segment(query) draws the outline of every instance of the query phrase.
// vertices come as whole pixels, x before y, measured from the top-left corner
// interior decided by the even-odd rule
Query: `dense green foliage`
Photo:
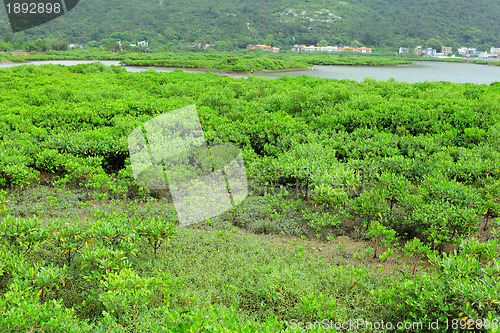
[[[413,84],[366,79],[362,82],[328,80],[306,77],[269,80],[250,77],[246,80],[210,74],[164,73],[149,71],[140,74],[96,64],[72,66],[22,66],[0,70],[0,228],[2,234],[0,326],[15,325],[21,331],[35,323],[21,321],[20,308],[27,313],[40,312],[38,327],[55,327],[49,319],[57,309],[74,308],[56,313],[62,329],[72,331],[76,320],[88,320],[89,329],[155,330],[154,325],[176,331],[189,331],[188,327],[216,331],[277,331],[291,324],[291,320],[310,321],[326,318],[339,322],[355,318],[396,322],[462,321],[476,327],[500,318],[499,216],[500,212],[500,84],[482,85],[426,82]],[[144,190],[133,183],[126,139],[133,129],[159,114],[195,103],[208,142],[231,142],[242,148],[251,194],[240,206],[196,228],[184,229],[170,225],[176,221],[168,191]],[[258,238],[238,236],[238,226],[256,233],[316,238],[322,248],[336,236],[347,234],[374,244],[364,252],[320,258],[295,241],[283,248]],[[371,262],[400,264],[393,276],[368,268]],[[448,254],[444,250],[452,245],[458,251]],[[345,258],[362,267],[349,267]],[[399,262],[404,254],[409,265]]]
[[[177,67],[192,68],[202,68],[232,71],[269,70],[277,70],[293,68],[309,67],[315,65],[359,65],[363,66],[403,64],[411,62],[405,60],[393,58],[385,57],[350,55],[334,55],[330,54],[326,55],[302,54],[298,55],[288,54],[255,54],[253,52],[243,55],[212,53],[163,53],[144,55],[134,55],[122,61],[123,65],[144,66]]]
[[[462,46],[477,47],[488,50],[492,45],[500,45],[497,14],[500,10],[500,4],[494,0],[448,0],[444,1],[414,0],[391,1],[387,0],[307,1],[288,0],[284,2],[270,1],[180,1],[110,0],[105,2],[94,0],[81,0],[77,6],[65,16],[41,26],[13,35],[13,42],[33,42],[39,38],[53,40],[46,42],[56,44],[62,39],[70,43],[110,44],[117,41],[136,43],[141,40],[148,40],[153,49],[160,49],[167,44],[204,43],[214,43],[221,49],[245,48],[247,44],[265,43],[288,48],[295,44],[317,44],[322,42],[335,45],[362,45],[393,50],[400,46],[425,45],[431,47],[452,46],[456,49]],[[1,7],[0,35],[10,32],[6,12]]]

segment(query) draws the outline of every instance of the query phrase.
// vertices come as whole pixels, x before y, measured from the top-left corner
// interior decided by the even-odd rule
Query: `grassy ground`
[[[393,274],[382,269],[393,265],[378,261],[374,263],[371,255],[366,255],[364,249],[369,243],[342,236],[326,241],[321,241],[308,236],[297,237],[287,234],[255,234],[230,222],[235,215],[234,210],[212,220],[185,228],[177,228],[177,234],[170,239],[169,245],[161,248],[156,259],[147,244],[140,244],[136,256],[129,256],[131,267],[141,276],[154,276],[158,269],[176,281],[177,286],[170,305],[174,308],[181,308],[188,305],[196,312],[211,305],[223,312],[237,306],[238,310],[237,318],[241,321],[265,322],[267,318],[276,318],[281,321],[296,319],[303,321],[317,319],[314,308],[306,310],[304,302],[309,298],[318,302],[318,306],[336,319],[363,318],[375,321],[384,308],[376,303],[370,291],[382,287],[392,279]],[[21,190],[8,197],[5,210],[0,214],[28,218],[37,215],[45,227],[58,220],[67,225],[79,225],[84,229],[89,229],[98,221],[108,221],[115,223],[119,216],[129,220],[136,218],[171,218],[171,204],[162,199],[118,200],[95,202],[85,208],[80,204],[86,193],[77,189],[63,191],[45,186],[40,186],[36,188]],[[59,297],[67,307],[73,307],[79,320],[91,319],[95,323],[102,317],[102,303],[88,301],[89,293],[99,289],[82,278],[83,273],[81,256],[76,256],[72,263],[66,287],[60,291],[52,293],[50,297]],[[47,243],[26,256],[26,262],[49,262],[61,265],[65,264],[64,256]],[[92,251],[99,247],[90,241],[85,251]],[[128,325],[127,330],[136,331],[137,327]]]

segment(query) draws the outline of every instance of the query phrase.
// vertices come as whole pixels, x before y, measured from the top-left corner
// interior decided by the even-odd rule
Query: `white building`
[[[459,54],[460,55],[462,56],[478,54],[475,48],[471,48],[463,47],[457,50]]]
[[[327,46],[323,47],[320,47],[320,50],[318,51],[334,52],[338,51],[338,47],[336,46]]]
[[[148,42],[146,41],[141,41],[137,43],[137,46],[146,47],[148,47]]]
[[[466,47],[462,47],[457,50],[459,54],[460,55],[462,56],[467,54],[468,52],[468,48]]]
[[[399,54],[403,53],[407,53],[409,52],[409,48],[404,47],[400,47],[399,50]]]
[[[425,56],[436,56],[436,49],[425,48],[427,49],[421,49],[421,54]]]
[[[313,45],[309,46],[307,46],[303,45],[303,51],[308,52],[320,51],[320,47],[317,47]]]
[[[495,56],[499,56],[500,54],[500,48],[497,48],[492,46],[490,50],[491,55]]]
[[[338,50],[341,51],[362,52],[360,53],[370,53],[372,52],[372,48],[362,47],[338,47]]]
[[[330,52],[349,51],[365,53],[371,53],[372,49],[371,48],[361,47],[346,47],[330,46],[326,46],[322,47],[311,45],[312,46],[298,45],[294,45],[295,46],[291,50],[298,52]]]
[[[336,46],[326,46],[322,47],[311,45],[312,46],[298,45],[294,45],[294,47],[292,50],[299,52],[334,52],[338,51],[338,47]]]

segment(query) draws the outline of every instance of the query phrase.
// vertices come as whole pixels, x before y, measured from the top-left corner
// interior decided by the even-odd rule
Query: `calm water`
[[[491,66],[466,63],[436,62],[430,61],[415,62],[413,65],[405,65],[374,67],[332,66],[314,66],[313,70],[284,73],[260,74],[256,74],[256,76],[264,76],[274,78],[284,76],[312,76],[321,78],[336,79],[345,79],[359,81],[369,78],[385,81],[392,78],[398,81],[413,83],[415,82],[434,81],[444,81],[462,83],[489,84],[496,81],[500,81],[500,66]]]
[[[367,78],[372,78],[378,80],[387,80],[392,78],[398,81],[406,82],[443,81],[462,83],[489,84],[496,81],[500,81],[500,66],[494,66],[480,65],[468,63],[455,63],[424,61],[416,62],[412,65],[405,65],[374,67],[332,66],[314,66],[312,70],[258,74],[254,74],[255,76],[271,78],[276,78],[286,76],[296,77],[297,76],[309,76],[330,79],[343,79],[361,81]],[[84,63],[96,62],[91,60],[56,60],[52,61],[34,61],[29,63],[37,65],[50,63],[50,64],[73,65]],[[129,72],[142,72],[148,69],[143,67],[136,67],[124,66]],[[102,64],[119,66],[119,61],[101,60]],[[0,67],[9,67],[23,65],[18,63],[1,63]],[[162,72],[169,72],[173,69],[161,68],[153,68],[157,71]],[[201,70],[186,70],[186,72],[196,73],[205,72]],[[241,77],[239,74],[235,77]]]

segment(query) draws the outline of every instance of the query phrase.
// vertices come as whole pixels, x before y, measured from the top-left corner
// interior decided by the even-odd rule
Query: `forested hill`
[[[434,47],[443,45],[457,47],[465,46],[483,48],[500,45],[500,26],[498,22],[500,11],[500,1],[495,0],[265,0],[80,0],[79,4],[67,14],[42,26],[12,35],[14,42],[33,41],[38,38],[61,38],[69,43],[105,42],[117,40],[132,42],[148,40],[153,47],[168,43],[178,44],[187,43],[215,43],[228,49],[245,46],[249,43],[264,43],[285,47],[298,43],[302,44],[363,45],[377,48],[420,45]],[[0,36],[9,39],[10,30],[5,9],[2,5],[0,17]]]

